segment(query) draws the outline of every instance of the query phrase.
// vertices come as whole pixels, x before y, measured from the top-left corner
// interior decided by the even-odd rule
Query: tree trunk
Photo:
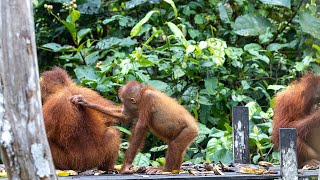
[[[8,173],[9,179],[24,179],[28,180],[45,179],[56,179],[52,158],[47,139],[43,122],[40,94],[38,69],[36,51],[32,5],[32,0],[0,0],[0,33],[1,37],[0,42],[0,146],[2,158]]]

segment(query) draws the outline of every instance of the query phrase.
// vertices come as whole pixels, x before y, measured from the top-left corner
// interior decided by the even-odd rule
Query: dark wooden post
[[[249,115],[248,108],[246,107],[233,107],[232,114],[233,137],[233,150],[234,162],[237,163],[241,163],[246,164],[250,163],[249,144]]]
[[[279,136],[280,145],[281,171],[281,175],[283,180],[296,180],[298,179],[297,160],[297,155],[296,148],[297,150],[296,141],[296,129],[294,128],[280,128],[279,130],[280,138]]]
[[[41,180],[56,179],[50,151],[46,135],[42,116],[38,69],[36,51],[34,25],[32,7],[32,0],[1,0],[0,3],[0,94],[0,147],[2,158],[7,170],[9,179]]]

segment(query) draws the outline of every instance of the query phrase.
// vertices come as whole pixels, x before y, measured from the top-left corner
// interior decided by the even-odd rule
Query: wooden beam
[[[249,115],[248,108],[246,107],[233,107],[232,112],[232,116],[233,136],[233,154],[234,162],[237,163],[241,163],[246,164],[250,163],[249,141]]]
[[[294,128],[280,128],[279,130],[280,138],[279,136],[280,146],[280,160],[281,166],[280,173],[281,171],[282,180],[298,180],[297,156],[297,153],[296,148],[297,150],[296,141],[296,129]]]
[[[0,100],[0,146],[2,157],[10,180],[11,179],[24,179],[28,180],[47,179],[56,179],[50,151],[45,131],[42,114],[39,81],[38,66],[37,62],[32,2],[31,0],[1,0],[0,3]]]

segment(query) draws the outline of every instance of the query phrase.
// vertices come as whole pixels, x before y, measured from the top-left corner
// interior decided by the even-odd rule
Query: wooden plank
[[[280,128],[279,131],[280,136],[279,138],[280,142],[281,170],[282,179],[285,180],[298,180],[297,159],[297,155],[296,148],[297,150],[296,143],[296,129],[294,128]]]
[[[233,107],[232,112],[232,116],[233,136],[233,154],[234,162],[237,163],[247,164],[250,163],[249,141],[249,115],[248,108],[246,107]]]
[[[93,180],[112,179],[110,180],[117,179],[122,180],[143,179],[159,179],[163,180],[168,179],[172,180],[174,179],[185,180],[189,179],[206,180],[214,179],[212,180],[235,180],[256,179],[276,179],[280,178],[280,174],[266,175],[243,174],[237,173],[232,173],[228,172],[230,173],[225,173],[225,175],[215,175],[211,174],[201,175],[197,175],[195,176],[187,174],[167,175],[143,175],[139,174],[127,175],[122,175],[118,174],[114,175],[89,176],[81,176],[59,177],[59,179],[68,180]]]

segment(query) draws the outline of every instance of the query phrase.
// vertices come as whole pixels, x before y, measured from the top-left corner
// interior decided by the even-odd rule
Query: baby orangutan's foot
[[[165,173],[164,168],[157,168],[151,167],[146,170],[146,174],[162,174],[164,171]]]
[[[120,171],[121,174],[133,174],[134,173],[133,166],[131,165],[123,165]]]
[[[312,160],[309,160],[305,162],[302,164],[303,166],[302,170],[303,169],[309,170],[314,169],[318,169],[320,166],[320,161],[319,161],[315,159],[310,159]]]

